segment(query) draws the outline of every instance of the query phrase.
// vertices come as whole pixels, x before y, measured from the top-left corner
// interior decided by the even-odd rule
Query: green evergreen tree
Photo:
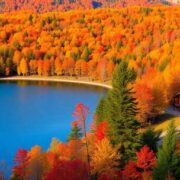
[[[158,149],[158,142],[160,139],[161,131],[155,132],[152,128],[148,128],[142,135],[141,137],[142,141],[142,144],[143,146],[146,145],[152,150],[156,153]]]
[[[173,121],[172,121],[169,126],[167,130],[167,133],[163,140],[162,148],[160,148],[158,149],[157,160],[157,166],[154,170],[154,179],[157,180],[164,180],[169,176],[174,178],[178,180],[180,179],[180,156],[177,155],[176,145],[177,141],[177,132]]]
[[[115,71],[113,75],[112,85],[113,87],[111,91],[109,93],[107,99],[108,106],[107,111],[107,118],[109,123],[110,129],[110,135],[111,139],[114,144],[119,144],[121,145],[122,161],[121,159],[122,164],[128,161],[129,158],[131,158],[135,157],[135,152],[139,149],[141,145],[140,140],[140,135],[139,135],[137,130],[140,128],[140,124],[138,122],[135,118],[137,111],[136,105],[137,106],[136,100],[133,96],[132,88],[128,88],[128,84],[132,82],[135,78],[135,73],[133,69],[128,69],[128,65],[126,61],[121,61],[119,65],[117,66]]]
[[[86,46],[85,45],[83,52],[81,56],[82,59],[87,62],[89,59],[89,57],[91,53],[90,49]]]
[[[95,111],[96,119],[95,124],[97,124],[97,125],[104,120],[107,120],[106,114],[107,108],[107,103],[105,98],[103,97],[101,97],[98,104],[96,108],[96,113]]]
[[[74,140],[79,140],[82,136],[81,128],[77,125],[79,124],[75,124],[71,126],[73,127],[72,128],[67,140],[67,141]]]
[[[29,17],[29,21],[32,25],[33,18],[32,13]]]

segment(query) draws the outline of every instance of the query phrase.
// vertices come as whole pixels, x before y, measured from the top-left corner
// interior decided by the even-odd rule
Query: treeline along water
[[[100,97],[106,94],[107,90],[101,87],[85,85],[65,83],[50,82],[38,81],[37,82],[33,81],[0,81],[0,160],[6,160],[6,166],[10,168],[13,162],[13,158],[18,148],[22,148],[29,149],[35,145],[40,145],[45,151],[48,147],[52,138],[53,137],[57,137],[62,141],[66,141],[67,136],[70,131],[71,127],[71,123],[74,119],[72,113],[77,103],[81,102],[89,106],[90,110],[90,114],[88,118],[88,124],[92,123],[93,113]]]

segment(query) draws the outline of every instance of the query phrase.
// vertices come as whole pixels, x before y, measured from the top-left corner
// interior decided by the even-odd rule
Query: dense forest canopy
[[[157,0],[1,0],[0,2],[1,12],[6,12],[18,10],[31,10],[35,12],[46,12],[58,10],[62,10],[65,11],[71,9],[82,9],[86,8],[87,9],[91,8],[104,7],[114,7],[116,8],[129,6],[134,5],[144,6],[144,5],[148,6],[149,5],[160,4],[164,3],[168,4],[172,4],[171,0],[161,0],[163,1]]]
[[[180,47],[180,30],[179,11],[180,7],[176,6],[161,6],[157,7],[132,7],[117,9],[76,10],[65,12],[52,12],[41,14],[25,11],[8,13],[0,15],[0,76],[11,75],[32,75],[47,76],[58,75],[73,76],[80,77],[84,76],[94,80],[106,81],[111,79],[115,66],[122,61],[127,61],[129,67],[134,69],[137,74],[135,88],[138,98],[144,101],[144,94],[138,92],[143,89],[147,96],[148,102],[144,102],[148,111],[149,105],[154,104],[155,105],[153,114],[157,114],[162,111],[162,107],[166,107],[172,97],[179,91],[180,81],[179,73],[180,71],[179,51]],[[155,103],[155,100],[160,102]]]
[[[117,8],[137,1],[119,1],[125,4],[114,1],[95,1],[95,6],[107,7],[111,6],[116,8],[106,8],[92,9],[92,1],[30,1],[26,0],[16,1],[7,0],[4,4],[1,0],[1,6],[6,12],[0,15],[0,77],[17,75],[22,76],[55,76],[85,77],[93,81],[106,82],[112,80],[112,88],[108,93],[107,97],[101,99],[94,115],[93,124],[90,132],[86,132],[86,120],[89,114],[89,108],[82,103],[77,104],[73,116],[77,119],[72,124],[71,132],[66,143],[62,143],[57,139],[53,139],[48,151],[43,151],[40,146],[35,146],[29,151],[20,148],[15,155],[11,180],[24,179],[43,179],[47,180],[86,179],[136,179],[140,180],[155,179],[180,179],[179,167],[180,167],[179,145],[177,132],[173,121],[167,131],[162,147],[157,146],[159,139],[160,133],[154,132],[151,128],[146,131],[142,131],[141,127],[146,128],[152,120],[156,121],[156,116],[162,114],[166,110],[175,94],[179,93],[180,81],[180,20],[180,6],[134,6],[122,8]],[[61,11],[45,12],[56,10],[67,10],[73,8],[77,9],[65,12]],[[144,5],[148,5],[151,1],[139,1]]]

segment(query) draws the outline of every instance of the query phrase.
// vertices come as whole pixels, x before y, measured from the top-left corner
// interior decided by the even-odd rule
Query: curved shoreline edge
[[[0,78],[0,81],[14,81],[19,80],[34,81],[42,81],[57,82],[71,83],[78,84],[82,84],[86,85],[97,86],[109,89],[112,89],[112,86],[110,85],[105,84],[101,83],[88,81],[78,80],[71,80],[65,79],[55,78],[47,77],[49,78],[39,77],[19,77],[15,76],[17,77],[10,77]]]

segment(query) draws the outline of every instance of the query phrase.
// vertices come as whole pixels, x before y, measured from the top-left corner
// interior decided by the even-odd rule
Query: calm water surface
[[[33,146],[39,144],[45,151],[49,147],[52,137],[56,137],[65,142],[68,134],[71,128],[71,122],[75,118],[71,115],[77,103],[81,102],[90,107],[90,114],[87,120],[88,124],[92,121],[93,113],[100,97],[105,95],[107,90],[103,88],[99,87],[92,86],[63,83],[19,81],[3,82],[0,81],[0,161],[5,159],[6,163],[6,167],[10,168],[13,162],[13,158],[18,148],[23,148],[29,150]]]

